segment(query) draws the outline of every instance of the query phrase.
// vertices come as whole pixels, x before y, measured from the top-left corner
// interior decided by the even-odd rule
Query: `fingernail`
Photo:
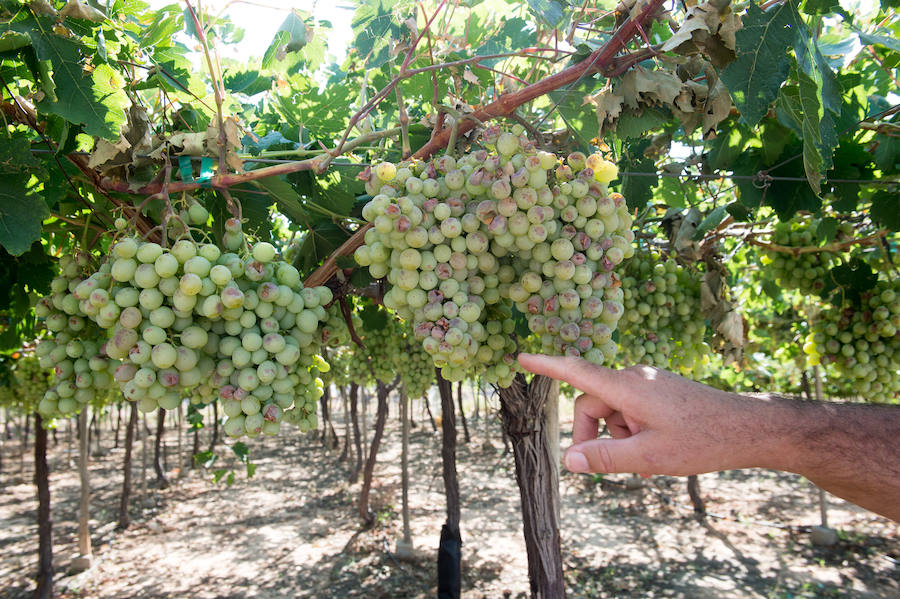
[[[589,464],[584,454],[576,451],[571,451],[566,454],[565,461],[566,467],[569,471],[579,473],[589,471]]]

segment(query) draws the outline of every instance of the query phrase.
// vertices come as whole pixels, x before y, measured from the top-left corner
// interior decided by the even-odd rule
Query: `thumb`
[[[585,473],[589,472],[612,473],[629,472],[650,473],[652,469],[650,463],[642,457],[643,440],[640,433],[636,435],[622,439],[600,439],[587,441],[573,445],[566,451],[564,460],[567,469],[573,472]]]

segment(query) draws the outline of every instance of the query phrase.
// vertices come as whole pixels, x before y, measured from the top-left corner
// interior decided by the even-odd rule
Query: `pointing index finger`
[[[519,353],[518,360],[521,366],[532,373],[546,376],[563,381],[586,394],[603,398],[606,404],[616,410],[620,409],[620,387],[617,383],[614,375],[616,371],[603,367],[594,365],[582,359],[573,357],[547,356],[538,354]]]

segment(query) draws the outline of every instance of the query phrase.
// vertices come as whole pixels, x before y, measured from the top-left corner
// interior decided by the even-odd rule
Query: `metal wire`
[[[743,180],[753,181],[757,180],[762,182],[771,181],[803,182],[808,180],[804,177],[796,177],[765,175],[761,174],[753,175],[717,174],[699,174],[656,172],[619,172],[619,177],[628,176],[661,177],[688,179],[709,179],[713,180],[720,179]],[[883,185],[900,184],[900,180],[874,179],[869,180],[857,179],[831,179],[826,178],[825,182],[832,183],[870,185]]]
[[[708,180],[729,179],[736,181],[758,181],[762,183],[779,181],[790,182],[803,182],[808,180],[804,177],[778,176],[761,173],[754,175],[742,175],[723,173],[703,173],[699,174],[681,173],[672,173],[664,171],[648,172],[633,172],[619,171],[619,177],[629,176],[640,177],[663,177],[683,179],[687,180],[696,179]],[[878,185],[891,185],[900,184],[900,180],[896,179],[833,179],[825,178],[826,183],[841,184]],[[296,162],[289,159],[244,158],[244,162],[275,164]],[[366,162],[343,163],[333,162],[330,166],[341,167],[361,167],[372,166],[372,163]],[[32,153],[39,154],[51,154],[50,150],[39,148],[31,148]],[[90,156],[89,152],[71,152],[75,155]]]

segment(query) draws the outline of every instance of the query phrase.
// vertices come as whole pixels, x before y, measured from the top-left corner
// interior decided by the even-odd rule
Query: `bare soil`
[[[234,484],[212,483],[211,471],[178,469],[174,431],[166,433],[170,488],[158,491],[149,462],[147,491],[142,492],[140,442],[135,445],[135,491],[130,529],[116,532],[123,449],[112,449],[112,434],[104,432],[102,454],[91,463],[94,564],[82,574],[67,574],[76,550],[78,483],[76,468],[68,466],[64,432],[50,449],[51,487],[57,594],[61,597],[100,598],[420,598],[436,596],[435,556],[444,510],[440,460],[440,435],[420,421],[411,436],[411,511],[416,558],[403,562],[392,554],[401,535],[399,466],[400,437],[394,404],[378,463],[372,503],[377,524],[365,530],[359,525],[355,502],[359,485],[346,482],[352,464],[338,460],[340,450],[325,449],[314,435],[285,434],[278,438],[248,442],[257,471],[251,480],[239,469]],[[782,598],[831,597],[900,598],[900,537],[896,524],[829,496],[829,524],[840,532],[839,543],[827,549],[811,545],[809,530],[820,522],[816,489],[796,475],[749,469],[700,476],[700,486],[710,515],[700,521],[693,515],[684,479],[657,476],[638,489],[630,489],[625,475],[595,477],[563,473],[561,480],[564,558],[569,597]],[[470,419],[473,441],[459,444],[458,459],[462,500],[463,598],[528,597],[526,560],[512,455],[505,453],[497,422]],[[29,452],[20,475],[16,441],[5,441],[0,492],[0,599],[30,597],[37,554],[36,503]],[[234,461],[223,446],[217,467]]]

